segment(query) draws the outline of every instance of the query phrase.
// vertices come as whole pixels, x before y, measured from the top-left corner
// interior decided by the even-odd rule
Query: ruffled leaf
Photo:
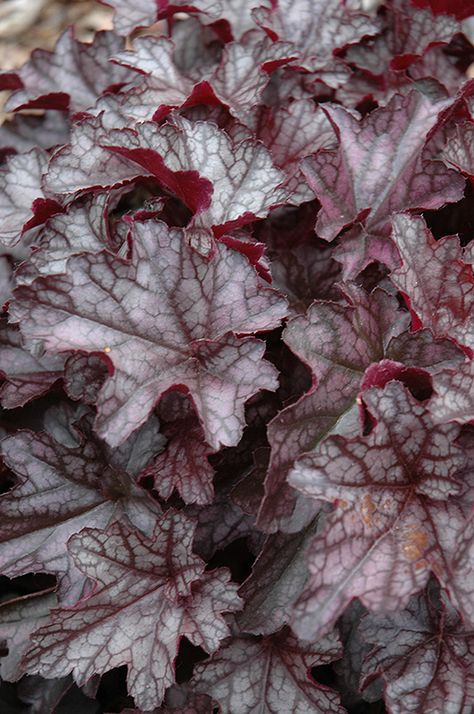
[[[118,445],[145,421],[160,396],[173,387],[190,392],[203,426],[207,443],[213,448],[237,443],[242,433],[245,401],[260,389],[274,390],[277,386],[274,367],[262,359],[265,345],[259,340],[239,336],[277,327],[286,310],[285,301],[273,290],[261,286],[253,269],[240,254],[220,245],[214,258],[208,262],[189,248],[181,230],[171,229],[161,222],[136,223],[133,227],[134,241],[132,262],[123,261],[105,253],[69,258],[66,273],[53,279],[39,278],[30,285],[19,287],[10,311],[13,319],[20,321],[23,334],[30,339],[42,340],[47,350],[53,353],[74,350],[90,353],[102,353],[114,368],[98,396],[96,430],[112,445]]]
[[[226,571],[220,570],[204,573],[204,562],[191,552],[194,524],[183,514],[170,511],[157,523],[151,539],[146,539],[137,531],[129,530],[124,524],[116,523],[107,530],[87,529],[70,539],[68,547],[76,566],[96,583],[91,597],[80,601],[75,607],[52,610],[49,623],[32,635],[33,644],[22,663],[26,671],[48,677],[60,677],[71,673],[80,686],[94,674],[101,674],[124,664],[128,665],[127,682],[129,691],[139,707],[149,710],[159,705],[163,699],[166,688],[174,682],[173,663],[178,651],[179,640],[183,635],[212,654],[229,632],[222,613],[239,609],[240,601]]]

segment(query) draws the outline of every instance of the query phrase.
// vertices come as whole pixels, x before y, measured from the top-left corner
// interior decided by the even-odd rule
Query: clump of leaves
[[[375,3],[352,0],[103,0],[115,10],[115,29],[85,44],[66,31],[52,52],[37,50],[19,71],[0,75],[0,88],[11,91],[6,106],[12,117],[0,129],[0,294],[1,446],[0,521],[0,709],[21,714],[143,712],[186,714],[358,714],[471,714],[474,707],[474,252],[470,220],[474,171],[474,83],[465,77],[474,54],[470,40],[472,4],[397,0]]]

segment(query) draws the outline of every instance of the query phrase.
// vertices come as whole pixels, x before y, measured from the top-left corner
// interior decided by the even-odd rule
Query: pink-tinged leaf
[[[10,248],[20,241],[23,230],[47,219],[51,214],[60,210],[60,206],[54,201],[48,201],[44,194],[41,186],[42,178],[48,164],[48,156],[45,151],[38,149],[33,149],[26,153],[13,156],[8,159],[7,166],[0,172],[0,245],[6,248]],[[35,213],[41,214],[35,221]]]
[[[444,47],[433,47],[427,51],[421,59],[411,66],[410,71],[410,75],[415,81],[418,86],[422,83],[427,86],[426,82],[433,78],[441,83],[448,91],[450,96],[454,96],[461,91],[465,81],[465,76],[456,62],[456,58],[444,52]]]
[[[274,633],[290,622],[293,606],[303,590],[309,575],[307,564],[307,549],[319,527],[319,519],[314,519],[307,528],[296,534],[289,535],[281,533],[269,536],[263,546],[253,567],[252,572],[240,589],[239,593],[245,602],[245,606],[237,621],[241,630],[249,633],[268,635]]]
[[[393,213],[410,208],[437,208],[448,202],[458,201],[463,195],[464,179],[446,168],[442,162],[424,160],[423,149],[430,131],[436,126],[440,112],[447,106],[446,102],[433,103],[421,93],[413,92],[406,96],[395,96],[387,106],[374,110],[359,121],[352,112],[336,105],[327,105],[325,109],[339,136],[340,143],[338,151],[320,150],[316,155],[303,161],[303,172],[322,205],[316,224],[316,233],[327,240],[333,240],[343,228],[361,220],[367,236],[388,237],[390,233],[390,219]]]
[[[320,441],[330,433],[352,434],[358,432],[359,418],[356,400],[366,368],[386,356],[391,338],[402,332],[409,322],[409,315],[398,310],[396,300],[379,289],[369,297],[361,290],[353,290],[350,296],[352,305],[320,302],[313,302],[306,315],[290,320],[282,338],[292,351],[310,367],[317,380],[317,386],[295,404],[281,411],[269,425],[268,436],[272,451],[265,487],[265,495],[259,514],[259,526],[271,531],[277,527],[286,531],[298,530],[314,516],[315,508],[308,499],[303,499],[286,484],[287,475],[298,457],[317,448]]]
[[[376,612],[394,611],[407,603],[410,596],[425,586],[431,570],[444,581],[449,580],[451,570],[439,542],[435,523],[446,516],[459,525],[464,501],[466,515],[469,505],[463,495],[467,488],[461,476],[466,457],[455,441],[459,433],[457,425],[435,425],[429,411],[412,397],[399,382],[390,382],[384,389],[374,389],[364,393],[364,399],[376,425],[368,436],[330,437],[320,444],[319,451],[300,457],[288,478],[290,484],[312,498],[335,503],[337,508],[327,519],[324,532],[315,538],[309,550],[310,580],[294,609],[293,628],[302,636],[309,637],[328,630],[353,597],[359,597],[365,606]]]
[[[152,478],[154,488],[162,499],[168,499],[176,488],[186,504],[196,503],[201,504],[211,503],[214,495],[213,483],[214,471],[207,458],[213,451],[205,442],[202,428],[190,402],[183,394],[171,393],[163,398],[159,409],[161,430],[168,442],[166,447],[140,475],[140,479]]]
[[[378,262],[386,266],[396,266],[399,262],[398,253],[392,241],[387,236],[379,236],[367,231],[363,225],[357,225],[344,232],[342,239],[333,252],[334,258],[341,266],[342,277],[344,281],[355,280],[360,273],[371,263]]]
[[[273,290],[261,286],[255,272],[244,257],[220,244],[214,257],[208,262],[189,247],[181,229],[170,229],[162,222],[133,223],[133,257],[130,263],[105,253],[69,258],[66,274],[54,278],[54,285],[40,277],[29,286],[20,286],[10,310],[12,319],[20,322],[25,337],[43,341],[48,351],[55,353],[72,350],[104,354],[115,370],[101,390],[97,404],[96,430],[112,445],[118,445],[145,421],[160,396],[173,387],[184,388],[190,393],[204,429],[205,439],[211,448],[237,444],[244,426],[244,403],[260,389],[274,390],[277,385],[275,368],[262,359],[265,346],[260,340],[235,336],[271,329],[279,325],[286,312],[286,302]]]
[[[100,444],[85,440],[77,448],[66,448],[47,435],[22,431],[2,440],[3,461],[20,479],[18,484],[9,492],[0,497],[1,524],[0,529],[0,566],[3,574],[13,577],[33,571],[53,573],[59,575],[62,595],[71,603],[80,598],[84,583],[84,579],[68,557],[66,546],[68,539],[83,528],[95,524],[102,526],[117,519],[128,520],[149,535],[160,513],[158,505],[144,490],[137,487],[122,465],[109,464]]]
[[[210,653],[215,652],[229,631],[222,613],[239,610],[241,603],[225,569],[204,573],[204,562],[191,552],[194,524],[182,513],[168,511],[157,524],[151,538],[146,540],[138,531],[131,530],[117,522],[107,530],[87,529],[70,539],[68,547],[77,567],[96,583],[91,596],[80,601],[75,607],[53,610],[48,624],[32,635],[33,645],[24,660],[25,670],[51,678],[72,673],[77,684],[82,685],[94,674],[102,674],[125,663],[128,667],[127,678],[128,691],[140,708],[151,710],[162,702],[166,688],[174,682],[173,663],[177,653],[180,638],[184,636]]]
[[[71,31],[66,31],[59,39],[53,52],[40,49],[35,50],[26,64],[18,71],[23,87],[15,92],[8,100],[6,107],[7,111],[29,108],[81,111],[93,106],[98,96],[110,86],[121,84],[130,79],[130,73],[127,69],[110,63],[109,59],[123,47],[123,41],[111,32],[97,33],[92,44],[83,43],[75,40]]]
[[[25,673],[19,664],[30,644],[29,637],[32,632],[47,621],[49,612],[57,603],[56,594],[51,593],[27,597],[19,597],[0,605],[0,641],[4,640],[9,654],[0,657],[0,673],[3,681],[15,682]]]
[[[278,529],[288,533],[298,532],[308,524],[320,510],[319,505],[295,492],[286,481],[295,461],[301,454],[312,451],[330,433],[352,434],[358,431],[359,423],[359,412],[355,402],[357,395],[359,382],[356,375],[338,372],[324,377],[319,383],[317,391],[304,396],[295,404],[283,409],[270,423],[268,429],[268,437],[271,447],[271,457],[265,481],[265,491],[258,515],[258,526],[268,532],[272,532]]]
[[[109,372],[106,364],[99,356],[91,355],[76,354],[68,358],[65,364],[64,373],[64,387],[67,394],[72,400],[79,400],[85,404],[92,405],[96,403],[100,391]]]
[[[312,99],[302,99],[292,102],[288,107],[284,105],[274,110],[265,107],[258,122],[257,131],[257,136],[270,150],[274,163],[285,172],[289,184],[292,189],[291,203],[299,203],[311,200],[313,196],[301,173],[300,166],[301,159],[314,153],[320,149],[332,149],[336,147],[337,141],[335,132],[329,120],[321,107],[317,106]]]
[[[457,237],[451,236],[435,241],[422,217],[399,214],[393,220],[393,228],[392,237],[399,251],[402,261],[402,266],[392,272],[391,279],[409,300],[410,308],[417,316],[423,326],[429,328],[439,337],[450,337],[461,345],[474,349],[474,276],[472,266],[463,262],[463,254]]]
[[[377,34],[380,30],[380,26],[376,19],[362,13],[348,9],[346,5],[336,0],[323,1],[301,0],[280,0],[271,4],[271,8],[260,8],[254,12],[254,18],[262,28],[266,30],[271,37],[294,43],[299,55],[298,65],[311,71],[323,68],[332,60],[335,51],[358,42],[364,37]]]
[[[421,710],[425,714],[470,714],[474,697],[474,629],[463,624],[459,615],[442,593],[438,595],[432,587],[426,593],[413,597],[405,610],[389,616],[369,615],[362,620],[361,631],[363,637],[375,646],[367,656],[364,665],[365,682],[376,672],[381,672],[386,683],[385,698],[387,706],[392,714],[418,714]]]
[[[0,141],[1,151],[10,150],[20,153],[24,153],[38,147],[47,150],[53,147],[68,143],[70,133],[69,124],[64,113],[53,111],[45,113],[41,116],[16,114],[10,121],[5,121],[0,128]]]
[[[128,0],[100,0],[115,10],[114,21],[115,30],[121,35],[127,36],[137,29],[155,24],[160,19],[169,17],[178,12],[193,12],[202,13],[211,19],[216,20],[222,11],[222,3],[218,0],[135,0],[132,7]]]
[[[470,177],[474,177],[474,123],[465,121],[457,124],[449,130],[447,141],[441,155],[446,164],[457,169]]]
[[[453,370],[446,370],[437,374],[433,383],[434,394],[430,401],[433,417],[436,422],[456,421],[461,423],[465,423],[474,420],[474,364],[471,360]]]
[[[3,407],[7,409],[15,409],[46,393],[55,382],[63,376],[64,358],[60,355],[48,355],[36,356],[23,345],[20,332],[13,327],[6,325],[3,320],[0,324],[0,371],[5,381],[0,390],[0,400]]]
[[[461,32],[461,25],[454,17],[447,15],[434,16],[429,10],[417,10],[406,0],[390,3],[387,8],[384,33],[370,42],[360,44],[354,47],[350,47],[346,53],[345,58],[352,63],[373,75],[379,75],[388,69],[403,70],[409,67],[431,47],[438,45],[448,44],[454,35]]]
[[[332,635],[320,640],[315,644],[302,644],[285,628],[278,634],[262,639],[250,636],[236,637],[227,642],[211,660],[198,664],[195,668],[192,683],[195,688],[209,694],[219,703],[222,714],[229,712],[233,714],[252,714],[257,711],[266,714],[277,712],[290,711],[294,714],[343,714],[344,710],[339,703],[339,697],[334,691],[311,680],[307,672],[312,666],[329,663],[340,656],[340,646],[336,637]]]

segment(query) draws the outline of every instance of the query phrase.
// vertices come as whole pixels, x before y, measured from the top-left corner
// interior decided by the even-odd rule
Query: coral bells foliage
[[[0,128],[0,468],[0,712],[23,714],[143,714],[472,714],[474,706],[474,163],[473,3],[414,0],[103,0],[113,9],[114,27],[84,44],[67,30],[52,51],[36,50],[22,68],[0,76],[0,89],[8,90],[8,118]]]

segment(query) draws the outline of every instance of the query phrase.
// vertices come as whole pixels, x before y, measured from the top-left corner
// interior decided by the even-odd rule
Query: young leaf
[[[350,237],[358,240],[351,249],[360,251],[359,238],[369,245],[364,249],[367,257],[357,264],[358,272],[376,258],[394,268],[397,256],[387,243],[391,225],[390,220],[393,213],[410,208],[435,208],[461,199],[464,186],[463,178],[450,171],[439,161],[432,161],[423,152],[429,133],[436,125],[441,111],[447,107],[446,101],[433,103],[421,93],[413,91],[408,96],[394,96],[387,106],[375,110],[359,121],[352,112],[336,105],[324,107],[339,137],[340,143],[336,151],[321,150],[303,161],[303,172],[322,205],[316,224],[316,233],[327,240],[333,240],[342,229],[360,222],[364,228],[356,227]]]
[[[181,394],[171,393],[164,397],[159,409],[162,432],[168,441],[166,448],[140,473],[140,480],[152,477],[154,490],[164,499],[168,499],[176,488],[186,504],[201,504],[211,503],[214,495],[213,482],[214,471],[207,458],[214,451],[205,443],[202,428],[188,399]]]

